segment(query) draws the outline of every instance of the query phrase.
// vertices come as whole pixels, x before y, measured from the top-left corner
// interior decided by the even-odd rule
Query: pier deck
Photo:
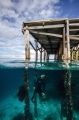
[[[38,57],[38,53],[37,55],[38,50],[40,51],[41,55],[40,59],[42,59],[42,52],[46,53],[45,54],[45,58],[49,58],[47,57],[51,54],[55,54],[56,55],[56,59],[61,61],[61,60],[65,62],[65,60],[68,60],[73,59],[72,51],[75,50],[78,52],[78,48],[79,40],[79,19],[70,19],[66,18],[64,19],[48,20],[41,21],[27,22],[23,22],[23,26],[22,31],[25,37],[25,47],[26,59],[29,58],[30,58],[30,44],[33,47],[36,52],[36,60]],[[29,33],[33,36],[35,40],[36,45],[35,48],[31,42],[30,42]],[[41,46],[39,49],[38,44],[39,42]],[[78,59],[78,53],[77,54],[76,59]]]

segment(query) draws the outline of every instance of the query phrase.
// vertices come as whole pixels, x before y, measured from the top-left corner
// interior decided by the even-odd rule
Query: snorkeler
[[[45,97],[45,80],[46,76],[45,75],[41,75],[41,77],[37,79],[36,83],[35,81],[34,89],[34,93],[31,99],[32,101],[33,102],[34,102],[34,98],[36,93],[38,93],[40,97]]]

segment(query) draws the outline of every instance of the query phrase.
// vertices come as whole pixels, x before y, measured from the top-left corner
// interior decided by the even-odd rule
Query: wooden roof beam
[[[41,32],[32,30],[28,31],[31,33],[43,35],[56,37],[61,38],[62,38],[62,35],[51,33]]]
[[[64,26],[64,24],[58,24],[56,25],[46,25],[40,26],[28,27],[29,30],[36,29],[44,29],[57,28],[63,28]]]
[[[79,29],[71,29],[68,31],[79,31]]]
[[[79,26],[79,23],[70,23],[69,26]]]
[[[79,37],[69,36],[70,39],[75,40],[79,40]]]

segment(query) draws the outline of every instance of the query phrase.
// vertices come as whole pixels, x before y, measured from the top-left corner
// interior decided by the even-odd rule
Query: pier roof
[[[68,23],[69,27],[69,32],[68,30],[69,34],[70,44],[70,48],[72,48],[78,44],[79,44],[79,18],[77,19],[70,19],[66,18],[64,19],[55,19],[51,20],[37,21],[27,22],[23,22],[23,29],[28,29],[30,33],[41,45],[47,52],[49,54],[56,54],[60,46],[60,45],[62,41],[62,45],[63,43],[63,39],[66,38],[66,34],[65,33],[65,37],[63,31],[64,27],[66,32],[66,23],[68,19],[69,25]],[[65,45],[66,43],[66,42],[64,43]]]

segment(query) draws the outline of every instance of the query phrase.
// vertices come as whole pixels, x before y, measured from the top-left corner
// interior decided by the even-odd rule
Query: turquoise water
[[[79,86],[79,65],[78,61],[73,61],[69,64],[54,62],[33,62],[25,63],[24,61],[20,60],[3,60],[3,62],[0,62],[0,120],[24,120],[25,114],[26,113],[30,120],[67,120],[66,109],[66,98],[64,97],[65,91],[64,93],[63,82],[67,71],[70,71],[71,75],[72,90],[73,106],[73,116],[75,120],[79,120],[79,90],[78,92]],[[38,93],[35,94],[35,100],[34,104],[31,100],[32,95],[33,96],[34,91],[33,87],[34,87],[35,82],[42,74],[46,75],[45,82],[45,97],[39,97]],[[27,101],[24,99],[23,101],[19,101],[17,94],[19,90],[19,87],[24,85],[26,83],[23,81],[27,80],[28,79],[27,85],[28,89]]]

